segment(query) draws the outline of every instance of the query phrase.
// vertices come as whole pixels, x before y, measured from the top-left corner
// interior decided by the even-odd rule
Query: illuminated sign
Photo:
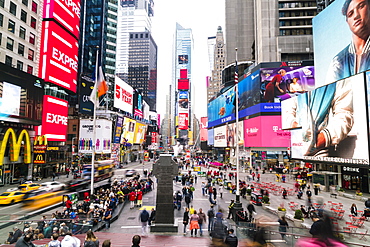
[[[41,40],[39,77],[69,90],[76,92],[77,83],[76,78],[77,78],[78,58],[78,41],[57,24],[52,21],[44,21],[42,31],[43,29]]]
[[[126,112],[132,113],[133,109],[133,88],[126,83],[118,77],[116,75],[115,80],[115,84],[114,103],[114,107],[115,107],[122,110]]]
[[[178,120],[178,128],[183,130],[187,130],[188,128],[189,123],[188,118],[188,113],[179,113]]]
[[[33,149],[34,157],[33,163],[38,164],[45,164],[46,162],[46,151],[48,147],[47,146],[47,137],[45,136],[36,136],[34,139],[34,145]]]
[[[9,160],[12,162],[17,162],[19,158],[20,151],[22,146],[24,147],[24,157],[23,161],[26,165],[27,164],[31,163],[31,144],[29,135],[28,131],[23,129],[18,135],[18,139],[15,132],[12,128],[8,128],[4,134],[2,141],[0,141],[0,165],[3,165],[4,158],[6,149],[7,149],[9,138],[10,136],[9,151]]]
[[[80,15],[80,0],[46,0],[44,3],[44,13],[43,18],[53,18],[62,25],[68,30],[78,39],[79,37]]]
[[[42,127],[41,134],[46,136],[49,141],[66,141],[67,128],[68,122],[68,102],[64,100],[51,96],[45,95],[44,98],[43,108]]]
[[[104,119],[97,119],[95,127],[96,134],[95,139],[95,151],[101,153],[111,153],[111,148],[112,126],[112,121]],[[92,150],[94,134],[93,121],[89,119],[81,119],[80,122],[79,138],[79,142],[78,146],[79,148],[79,153],[92,153]]]

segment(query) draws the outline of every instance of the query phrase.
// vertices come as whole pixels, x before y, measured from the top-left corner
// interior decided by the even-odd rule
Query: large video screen
[[[208,104],[208,127],[210,127],[231,121],[235,119],[235,88],[233,87],[212,101]]]
[[[367,118],[364,109],[366,105],[365,96],[364,73],[362,73],[324,86],[307,93],[299,95],[297,98],[296,105],[290,103],[291,110],[283,108],[282,111],[291,113],[290,119],[295,128],[300,128],[297,135],[294,140],[295,145],[300,145],[302,150],[302,157],[298,157],[297,153],[292,152],[292,158],[303,158],[307,160],[359,164],[369,164]]]
[[[368,1],[350,1],[340,0],[336,0],[321,12],[320,14],[313,18],[313,32],[316,74],[316,88],[370,69],[369,52],[369,41],[370,29],[369,25],[370,19],[369,10],[370,6]]]

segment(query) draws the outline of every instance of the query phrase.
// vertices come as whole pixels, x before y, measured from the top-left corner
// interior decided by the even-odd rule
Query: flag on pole
[[[99,97],[102,97],[100,96],[105,95],[108,90],[108,87],[103,74],[102,68],[103,67],[99,66],[98,76],[97,76],[95,84],[90,96],[90,101],[94,104],[98,105],[99,103]]]

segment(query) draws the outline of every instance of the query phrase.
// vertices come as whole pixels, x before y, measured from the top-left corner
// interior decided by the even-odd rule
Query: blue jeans
[[[211,232],[211,228],[212,228],[214,222],[214,218],[209,218],[208,229],[209,234]]]
[[[200,235],[203,235],[203,230],[202,226],[203,224],[202,223],[198,223],[200,228]]]
[[[105,228],[108,229],[110,228],[110,219],[106,220],[105,221]]]

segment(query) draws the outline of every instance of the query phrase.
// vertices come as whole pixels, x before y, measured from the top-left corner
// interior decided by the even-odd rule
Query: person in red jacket
[[[137,206],[140,207],[141,207],[142,203],[142,200],[143,194],[141,190],[137,190],[137,194],[136,192],[137,196]]]
[[[130,205],[130,209],[134,208],[135,206],[136,194],[134,190],[130,192],[129,197]]]
[[[65,203],[65,205],[66,207],[68,212],[70,212],[72,208],[72,202],[69,197],[69,195]]]

